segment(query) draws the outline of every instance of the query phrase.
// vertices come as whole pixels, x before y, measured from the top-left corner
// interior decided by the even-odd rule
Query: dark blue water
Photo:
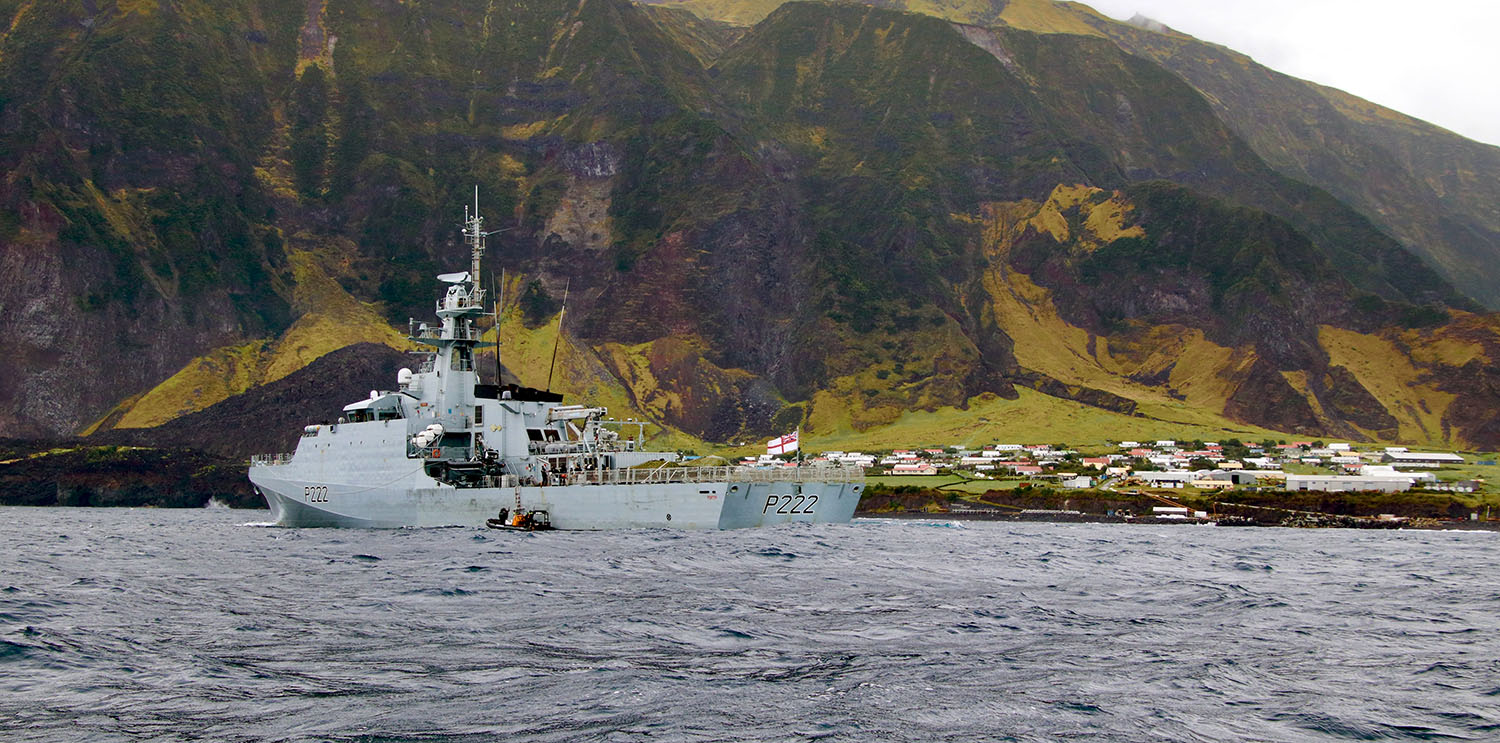
[[[0,508],[0,740],[329,740],[478,741],[795,740],[880,741],[1101,739],[1129,741],[1500,740],[1500,534],[1025,524],[941,524],[883,521],[714,533],[639,532],[519,534],[470,529],[379,531],[287,530],[248,525],[264,512]]]

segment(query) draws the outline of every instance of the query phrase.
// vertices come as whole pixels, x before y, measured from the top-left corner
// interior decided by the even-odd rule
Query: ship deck
[[[737,466],[684,467],[678,466],[662,466],[651,468],[584,470],[552,474],[552,485],[618,485],[721,482],[759,483],[830,482],[846,483],[865,480],[863,470],[855,467],[820,465],[766,468]],[[277,467],[292,463],[291,456],[278,454],[252,457],[251,467]],[[485,476],[475,484],[480,487],[513,487],[520,484],[513,475]]]

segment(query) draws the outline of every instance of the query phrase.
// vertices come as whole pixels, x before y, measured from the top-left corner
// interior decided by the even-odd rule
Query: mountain
[[[772,9],[752,28],[734,27],[729,2],[715,19],[617,0],[387,3],[374,0],[268,0],[52,3],[0,1],[0,164],[0,226],[1,422],[16,433],[138,437],[195,431],[208,445],[267,405],[289,419],[317,420],[335,392],[300,371],[321,359],[354,370],[378,354],[328,355],[360,341],[404,351],[406,319],[429,320],[433,273],[468,262],[455,227],[476,186],[495,236],[485,265],[505,300],[499,328],[505,373],[661,422],[671,443],[734,442],[799,425],[816,436],[855,443],[917,433],[933,415],[963,423],[966,437],[1003,436],[998,419],[1068,410],[1109,425],[1334,436],[1467,446],[1500,446],[1500,433],[1483,413],[1499,403],[1500,326],[1444,272],[1362,202],[1278,161],[1193,79],[1081,9],[1030,1],[967,9],[969,23],[879,7],[793,3]],[[1445,204],[1481,204],[1483,190],[1449,195]]]
[[[1246,55],[1188,36],[1141,15],[1125,23],[1107,17],[1081,3],[1046,0],[978,0],[961,3],[936,3],[925,0],[874,0],[870,5],[906,10],[979,27],[1005,26],[1044,34],[1103,39],[1182,78],[1265,163],[1287,177],[1324,190],[1358,211],[1468,296],[1491,309],[1500,308],[1500,285],[1493,281],[1493,266],[1500,253],[1500,147],[1475,142],[1441,128],[1328,87],[1306,82],[1264,67]],[[708,19],[746,25],[757,23],[782,4],[781,0],[647,0],[660,6],[687,11]]]
[[[1500,256],[1500,147],[1483,144],[1331,88],[1301,81],[1265,68],[1244,55],[1167,30],[1154,32],[1086,14],[1087,21],[1129,52],[1157,61],[1201,91],[1222,118],[1279,172],[1321,188],[1355,208],[1419,256],[1462,291],[1491,309],[1500,308],[1500,288],[1489,277],[1495,259]],[[1063,6],[1074,13],[1082,11],[1075,6]]]

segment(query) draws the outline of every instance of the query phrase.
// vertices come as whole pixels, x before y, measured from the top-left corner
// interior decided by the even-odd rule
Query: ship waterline
[[[814,467],[765,470],[735,467],[676,468],[608,470],[584,473],[571,483],[547,486],[523,486],[509,476],[501,476],[494,485],[460,489],[434,481],[416,470],[376,487],[362,481],[313,482],[299,477],[278,477],[281,464],[261,463],[256,485],[267,501],[278,526],[383,528],[481,525],[501,511],[548,513],[555,529],[673,528],[697,530],[747,528],[796,522],[843,523],[851,520],[863,489],[863,482],[841,467]]]

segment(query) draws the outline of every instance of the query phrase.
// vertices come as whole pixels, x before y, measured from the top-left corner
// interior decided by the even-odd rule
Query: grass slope
[[[994,395],[983,395],[970,401],[966,409],[949,407],[931,411],[907,411],[890,425],[863,431],[856,430],[845,417],[830,416],[819,421],[821,425],[806,433],[807,445],[812,450],[878,450],[914,447],[963,445],[971,448],[996,443],[1066,443],[1072,446],[1100,446],[1123,439],[1150,440],[1170,438],[1215,440],[1229,438],[1253,439],[1284,438],[1285,434],[1220,419],[1217,425],[1204,422],[1200,411],[1184,406],[1181,412],[1163,408],[1161,418],[1126,416],[1021,388],[1017,400],[1007,400]],[[1169,417],[1178,412],[1186,413],[1182,418]]]
[[[333,351],[359,342],[375,342],[403,351],[413,345],[384,319],[376,306],[356,300],[326,274],[315,254],[309,252],[294,252],[289,256],[297,280],[294,303],[303,314],[279,339],[264,339],[215,350],[186,364],[181,370],[139,398],[129,401],[105,420],[118,416],[112,428],[150,428],[209,406],[258,386],[279,380]],[[94,425],[85,431],[90,434],[102,426]]]

